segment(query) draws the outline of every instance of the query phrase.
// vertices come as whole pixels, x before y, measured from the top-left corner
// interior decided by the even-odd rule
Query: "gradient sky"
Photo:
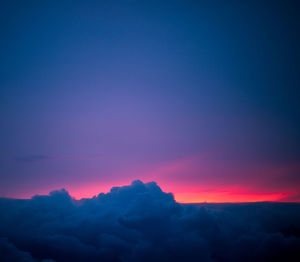
[[[1,1],[0,10],[1,30],[0,47],[0,196],[13,197],[28,197],[64,187],[76,198],[87,197],[109,190],[111,186],[129,184],[132,180],[155,181],[165,190],[174,193],[177,200],[183,202],[232,202],[273,200],[300,201],[300,90],[299,50],[300,42],[299,2],[295,1],[52,1]]]

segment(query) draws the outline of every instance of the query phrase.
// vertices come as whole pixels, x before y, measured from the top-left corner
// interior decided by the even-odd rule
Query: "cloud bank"
[[[154,182],[146,183],[139,181],[134,181],[130,186],[113,187],[109,193],[88,199],[76,200],[71,197],[66,190],[53,191],[48,196],[35,196],[30,200],[10,199],[0,198],[0,253],[1,261],[19,261],[26,262],[41,261],[46,262],[75,261],[113,261],[117,262],[138,261],[202,261],[206,262],[221,261],[300,261],[300,205],[296,203],[263,203],[241,204],[211,204],[183,205],[175,202],[172,194],[163,192]]]

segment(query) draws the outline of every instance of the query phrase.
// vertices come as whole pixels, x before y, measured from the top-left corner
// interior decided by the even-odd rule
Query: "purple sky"
[[[155,180],[162,188],[172,192],[179,201],[213,201],[300,200],[300,168],[299,49],[299,6],[296,2],[251,1],[247,3],[212,1],[205,2],[165,1],[144,2],[136,1],[86,1],[82,3],[26,1],[5,1],[1,4],[0,79],[0,196],[25,197],[63,187],[78,198],[92,195],[116,185],[128,184],[134,179],[149,181]]]

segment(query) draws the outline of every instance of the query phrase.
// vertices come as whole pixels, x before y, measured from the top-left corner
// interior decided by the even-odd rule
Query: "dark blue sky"
[[[127,183],[133,179],[156,180],[162,187],[174,192],[178,200],[210,200],[225,190],[229,194],[222,197],[239,201],[242,194],[258,195],[258,199],[276,200],[297,195],[300,190],[300,116],[299,31],[299,4],[294,1],[183,1],[2,1],[0,11],[1,26],[0,57],[0,195],[25,197],[59,187],[65,187],[78,196],[93,194],[103,187]],[[203,189],[211,194],[203,196]]]

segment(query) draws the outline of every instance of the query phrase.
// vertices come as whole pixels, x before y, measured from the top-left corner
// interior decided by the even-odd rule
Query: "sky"
[[[108,191],[113,186],[128,184],[137,179],[147,182],[154,181],[166,192],[172,192],[178,202],[247,202],[256,201],[300,201],[300,89],[299,54],[300,38],[299,3],[294,1],[59,1],[3,1],[0,10],[0,197],[28,198],[36,194],[45,194],[52,190],[64,188],[77,199]]]

